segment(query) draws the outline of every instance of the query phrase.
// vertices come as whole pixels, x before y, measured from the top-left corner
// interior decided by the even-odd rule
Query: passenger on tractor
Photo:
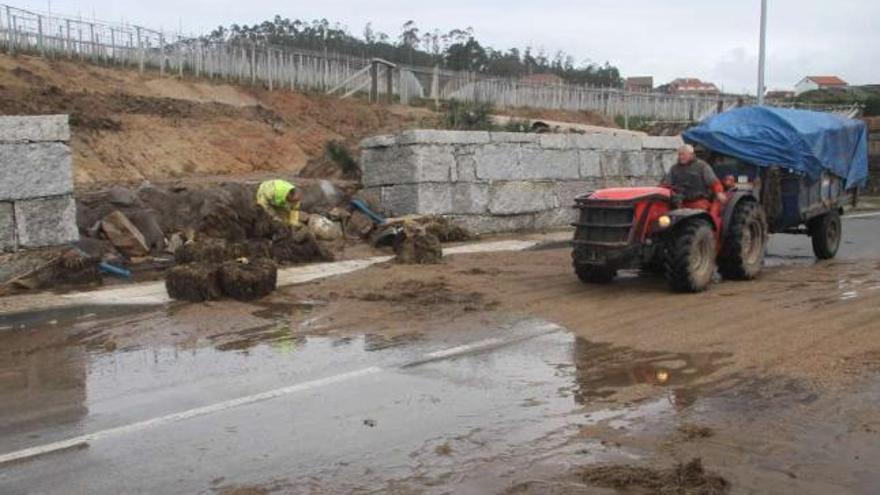
[[[726,202],[726,195],[722,184],[709,164],[696,157],[693,145],[682,145],[678,151],[678,162],[672,166],[662,181],[660,185],[668,187],[681,197],[682,207],[687,208],[701,209],[709,211],[713,205],[712,199],[717,199],[718,203]]]

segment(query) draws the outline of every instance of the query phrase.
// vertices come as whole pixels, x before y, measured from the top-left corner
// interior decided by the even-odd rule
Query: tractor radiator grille
[[[575,240],[598,243],[627,243],[633,223],[634,209],[628,206],[581,206],[579,220],[577,224]]]

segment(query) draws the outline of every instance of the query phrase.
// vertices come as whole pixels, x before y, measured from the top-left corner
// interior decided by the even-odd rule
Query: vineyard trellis
[[[370,59],[333,53],[274,46],[258,41],[239,41],[219,42],[146,28],[138,25],[91,20],[40,13],[0,4],[0,43],[9,54],[21,52],[136,68],[141,71],[156,70],[163,76],[211,78],[278,89],[327,91],[346,96],[365,91],[374,100],[389,90],[404,104],[424,99],[491,103],[497,107],[529,107],[581,111],[590,110],[612,117],[637,118],[671,121],[694,121],[743,103],[744,97],[727,95],[719,96],[679,95],[651,92],[640,93],[613,88],[602,88],[563,84],[529,84],[515,79],[497,78],[480,74],[401,65],[395,66],[391,84],[371,84]]]

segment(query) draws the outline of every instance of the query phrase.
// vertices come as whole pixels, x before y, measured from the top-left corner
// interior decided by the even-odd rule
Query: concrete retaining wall
[[[598,188],[625,185],[655,185],[675,161],[681,138],[642,136],[630,133],[610,134],[545,134],[462,131],[415,130],[392,136],[380,136],[367,139],[361,143],[364,186],[377,195],[390,215],[435,214],[447,216],[476,232],[495,232],[542,229],[566,225],[574,220],[573,204],[576,196]]]
[[[79,239],[76,223],[76,209],[73,197],[73,173],[70,149],[67,144],[70,138],[67,114],[46,116],[0,117],[0,250],[5,251],[27,248],[52,246],[75,242]]]

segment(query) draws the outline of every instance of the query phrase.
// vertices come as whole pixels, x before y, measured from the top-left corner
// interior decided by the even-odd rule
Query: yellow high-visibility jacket
[[[287,199],[290,192],[294,190],[296,186],[287,181],[275,179],[266,181],[260,184],[256,196],[256,203],[266,211],[277,218],[281,221],[293,226],[299,225],[300,209],[300,202],[289,203]]]

